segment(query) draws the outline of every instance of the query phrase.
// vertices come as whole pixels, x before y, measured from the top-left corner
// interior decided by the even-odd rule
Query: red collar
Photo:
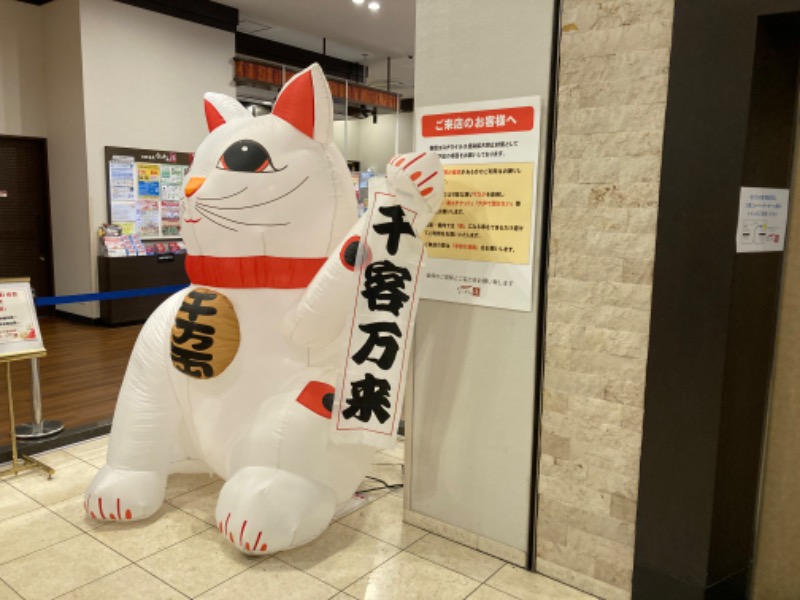
[[[236,257],[219,257],[186,255],[185,268],[190,280],[193,284],[224,288],[256,288],[299,289],[307,287],[327,258],[293,258],[266,256]]]

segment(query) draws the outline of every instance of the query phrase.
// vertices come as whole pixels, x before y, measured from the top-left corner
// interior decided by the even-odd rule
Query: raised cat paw
[[[439,157],[434,153],[424,152],[406,154],[395,156],[387,166],[387,180],[390,186],[399,194],[410,195],[421,200],[427,212],[434,213],[438,210],[444,194],[444,173]]]
[[[331,521],[337,502],[332,491],[323,485],[290,472],[270,467],[245,467],[237,472],[222,488],[217,504],[216,517],[219,531],[240,551],[249,555],[269,554],[304,544],[320,535]]]
[[[147,518],[156,512],[163,503],[167,476],[159,473],[121,470],[105,465],[97,474],[90,485],[84,497],[84,509],[90,517],[97,520],[120,521],[133,521]]]

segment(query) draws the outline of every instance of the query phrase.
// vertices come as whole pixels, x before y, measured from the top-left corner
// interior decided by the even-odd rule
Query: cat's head
[[[291,78],[279,95],[269,116],[254,117],[234,99],[220,94],[205,94],[205,109],[210,133],[197,149],[193,163],[184,180],[184,198],[181,205],[182,234],[190,254],[215,257],[272,256],[306,258],[327,256],[354,222],[357,211],[352,185],[345,161],[333,142],[332,128],[333,114],[330,90],[321,68],[315,64]]]

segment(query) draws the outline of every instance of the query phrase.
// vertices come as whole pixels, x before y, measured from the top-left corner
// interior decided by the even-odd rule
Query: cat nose
[[[191,177],[187,183],[184,190],[187,198],[192,196],[205,182],[206,178],[200,177]]]

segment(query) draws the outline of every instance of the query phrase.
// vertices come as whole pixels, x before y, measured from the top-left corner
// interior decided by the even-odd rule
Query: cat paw
[[[336,505],[335,495],[330,489],[316,482],[290,472],[270,467],[245,467],[238,471],[223,487],[220,493],[216,510],[218,528],[228,541],[244,554],[253,555],[270,554],[304,544],[319,536],[328,526],[333,516]]]
[[[163,503],[167,476],[153,472],[131,471],[115,469],[106,464],[96,475],[84,496],[84,509],[90,517],[97,520],[118,521],[132,521],[146,519],[157,511]]]
[[[437,154],[429,152],[404,154],[396,156],[387,165],[387,180],[390,186],[399,194],[409,195],[420,200],[428,213],[435,213],[438,209],[444,194],[444,174],[442,165]]]

